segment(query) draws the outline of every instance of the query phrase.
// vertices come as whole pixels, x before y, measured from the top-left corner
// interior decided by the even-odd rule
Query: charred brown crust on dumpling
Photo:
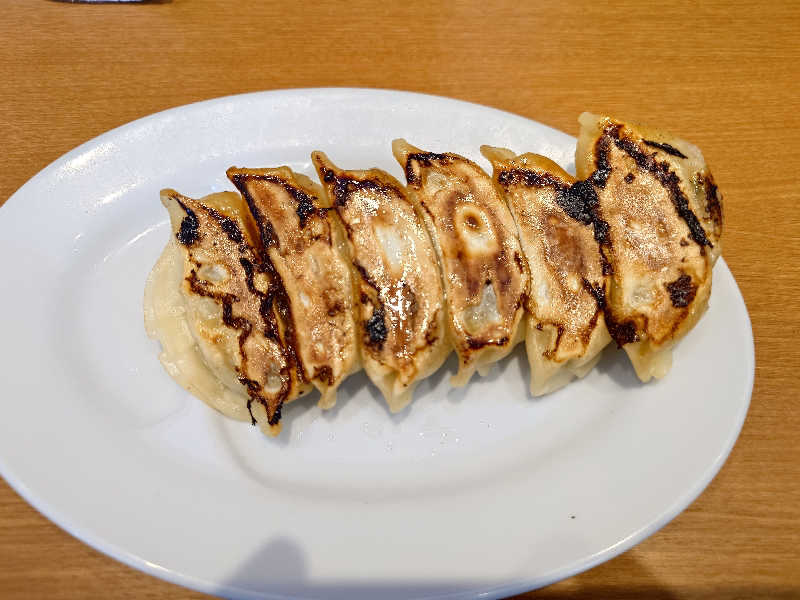
[[[344,207],[347,203],[349,198],[356,192],[360,190],[366,190],[381,194],[392,193],[396,191],[392,186],[371,178],[359,179],[333,175],[335,178],[335,184],[333,188],[334,207]],[[329,176],[332,171],[327,171],[325,176]],[[345,224],[345,226],[349,229],[349,225]]]
[[[382,170],[348,171],[337,168],[322,152],[314,152],[311,157],[346,236],[356,284],[358,306],[355,317],[360,327],[364,364],[369,376],[380,386],[393,410],[402,406],[392,406],[391,398],[401,393],[397,391],[430,374],[431,368],[439,366],[446,356],[442,319],[439,310],[443,297],[435,253],[428,235],[402,185]]]
[[[260,270],[270,273],[273,284],[271,298],[271,302],[275,307],[276,311],[280,318],[275,320],[279,327],[282,345],[288,365],[287,369],[295,376],[300,383],[307,383],[304,366],[298,355],[297,335],[292,314],[292,307],[282,280],[275,270],[271,261],[267,260],[260,263]],[[252,286],[254,270],[248,273],[248,286]],[[262,307],[268,306],[266,303],[262,303]]]
[[[292,185],[283,178],[275,175],[265,174],[256,174],[248,170],[241,171],[231,168],[228,173],[230,179],[243,195],[260,230],[263,245],[267,247],[271,246],[280,247],[279,241],[275,234],[272,224],[253,200],[252,194],[247,191],[246,180],[251,179],[258,179],[276,184],[281,187],[297,202],[295,211],[299,221],[300,229],[305,228],[309,219],[315,215],[324,215],[326,209],[317,206],[317,199],[301,189]]]
[[[360,295],[361,306],[371,306],[371,314],[362,321],[364,333],[364,344],[381,352],[388,336],[388,332],[386,324],[386,313],[381,295],[383,290],[366,268],[357,258],[353,256],[352,263],[360,278],[373,292],[369,294],[362,291]],[[332,193],[334,206],[339,209],[343,209],[354,194],[360,191],[367,191],[379,194],[398,194],[400,188],[369,178],[360,179],[342,172],[337,174],[331,169],[322,167],[323,181],[328,182],[333,182]],[[356,233],[350,221],[342,216],[344,228],[351,243],[356,244]],[[418,347],[417,352],[425,349]]]
[[[605,315],[606,325],[611,337],[617,345],[618,348],[622,348],[624,345],[633,343],[639,341],[640,337],[638,331],[640,328],[635,321],[629,320],[618,320],[614,318],[613,311],[608,310]]]
[[[243,241],[243,235],[241,230],[235,221],[221,214],[212,208],[206,208],[207,212],[218,222],[221,229],[231,241],[241,244]]]
[[[199,223],[195,212],[178,199],[178,203],[187,215],[181,221],[179,230],[176,234],[176,238],[183,246],[191,246],[197,242],[200,236],[199,231]]]
[[[356,347],[351,318],[351,286],[348,269],[335,246],[334,236],[327,208],[321,206],[318,195],[321,191],[308,180],[283,167],[275,169],[228,169],[228,176],[241,193],[258,227],[262,245],[262,262],[276,281],[275,303],[284,328],[283,336],[289,356],[303,382],[313,383],[321,392],[320,406],[329,407],[335,402],[336,388],[356,365]]]
[[[367,343],[375,346],[380,350],[387,338],[388,333],[385,320],[385,311],[382,305],[373,309],[372,315],[364,324],[365,331],[368,337]]]
[[[719,195],[701,154],[692,144],[666,133],[604,117],[586,114],[581,116],[582,129],[576,159],[577,173],[593,184],[599,199],[598,212],[609,224],[608,244],[602,245],[614,269],[606,302],[606,325],[615,342],[626,349],[640,377],[662,376],[669,367],[669,348],[689,330],[705,310],[711,287],[711,268],[720,251],[717,247],[722,225],[722,209]]]
[[[408,185],[417,185],[420,180],[417,172],[413,167],[414,163],[423,166],[430,166],[434,163],[444,165],[461,158],[457,155],[446,153],[420,152],[416,152],[408,155],[406,164],[404,170]]]
[[[594,154],[593,159],[594,165],[594,169],[587,179],[595,186],[599,188],[604,188],[611,174],[612,168],[609,162],[608,158],[611,142],[610,136],[601,135],[597,140],[594,147]]]
[[[236,185],[246,202],[261,234],[261,247],[259,266],[262,271],[269,273],[274,284],[268,304],[274,304],[282,318],[284,350],[288,362],[295,370],[300,381],[306,382],[305,370],[298,356],[296,335],[294,329],[291,306],[281,278],[276,272],[266,249],[271,246],[280,247],[279,240],[275,233],[271,222],[263,215],[243,181],[245,177],[242,173],[234,173],[231,178],[232,182]],[[261,176],[262,179],[278,183],[288,191],[298,202],[297,213],[299,217],[302,211],[301,223],[308,218],[309,212],[304,208],[299,208],[305,203],[310,201],[305,194],[296,190],[278,178],[269,176]],[[252,263],[245,267],[248,277],[248,286],[252,282],[254,274],[254,267]]]
[[[427,152],[414,147],[403,140],[393,142],[395,156],[406,174],[408,185],[437,249],[447,302],[450,333],[460,360],[459,372],[452,381],[463,386],[476,368],[488,365],[504,356],[519,339],[520,323],[529,282],[529,272],[520,248],[513,219],[495,183],[477,164],[458,154]]]
[[[250,261],[244,258],[240,261],[245,271],[247,284],[251,291],[262,297],[261,308],[262,318],[271,325],[270,332],[279,333],[273,339],[280,340],[288,366],[286,370],[296,376],[300,383],[306,383],[305,371],[298,355],[296,335],[290,302],[281,278],[276,271],[267,253],[262,252],[258,261]],[[210,213],[218,222],[231,241],[242,243],[243,239],[241,231],[234,221],[210,209]],[[254,286],[254,278],[256,271],[269,274],[272,285],[268,294],[263,293]],[[247,203],[261,231],[266,229],[266,221],[259,221],[253,212],[252,197],[243,192],[242,196]],[[280,322],[270,310],[273,305],[280,317]],[[280,418],[280,406],[274,424],[270,418],[270,425],[276,424]],[[267,247],[262,237],[262,248]],[[273,243],[277,244],[278,240],[274,238]]]
[[[542,355],[549,360],[562,361],[568,357],[579,359],[585,355],[605,308],[605,290],[608,265],[600,245],[607,228],[597,210],[598,200],[592,184],[584,181],[577,181],[549,160],[533,154],[515,156],[512,151],[482,146],[482,152],[494,165],[494,177],[505,193],[507,202],[514,215],[523,249],[526,253],[531,272],[531,290],[528,296],[527,309],[538,331],[543,331],[546,325],[556,334]],[[536,289],[547,285],[548,301],[543,301]],[[562,343],[566,340],[567,349],[562,351]],[[570,277],[574,288],[568,288]]]
[[[679,150],[673,146],[667,143],[659,142],[643,139],[642,142],[646,145],[663,151],[672,156],[684,159],[689,158]]]
[[[584,277],[583,276],[581,283],[584,289],[593,297],[600,312],[606,307],[606,291],[604,285],[594,284]]]
[[[582,224],[592,226],[595,238],[600,245],[600,253],[604,275],[611,274],[614,270],[608,259],[606,250],[611,244],[608,234],[608,225],[598,211],[598,198],[595,190],[590,181],[582,180],[567,183],[551,173],[537,171],[518,167],[500,171],[497,178],[499,184],[507,190],[511,185],[518,184],[539,188],[550,187],[556,191],[556,202],[568,216]]]
[[[509,342],[510,338],[509,336],[505,336],[495,339],[485,339],[475,338],[468,334],[465,337],[465,342],[468,348],[472,350],[479,350],[489,346],[497,346],[501,347],[505,345]]]
[[[690,304],[696,295],[697,287],[692,281],[691,277],[684,273],[675,280],[665,284],[669,294],[673,306],[677,308],[685,308]]]
[[[186,214],[175,237],[186,247],[191,268],[185,279],[189,292],[211,299],[221,307],[223,324],[238,332],[239,364],[236,368],[239,380],[248,394],[247,407],[252,424],[256,423],[251,407],[254,401],[264,405],[269,425],[277,425],[280,420],[282,403],[293,393],[293,385],[291,353],[281,352],[284,362],[280,367],[280,390],[266,394],[263,384],[250,375],[252,358],[248,350],[248,341],[256,330],[277,344],[283,346],[273,305],[277,294],[270,277],[267,291],[261,290],[255,285],[254,276],[260,265],[255,249],[250,245],[236,221],[202,202],[174,194],[170,195]],[[229,271],[225,281],[214,281],[202,278],[199,274],[204,268],[222,264]],[[234,305],[240,302],[244,303],[234,315]],[[251,295],[251,301],[241,297],[241,292]],[[242,281],[245,285],[245,289],[235,289]]]
[[[406,174],[408,189],[383,170],[343,171],[317,151],[311,157],[325,189],[289,169],[228,169],[228,176],[241,193],[224,192],[196,200],[163,189],[161,198],[170,215],[172,237],[150,276],[145,293],[145,321],[148,334],[162,342],[161,361],[177,382],[225,414],[260,425],[266,434],[277,434],[283,405],[316,386],[324,409],[333,405],[339,384],[362,364],[395,413],[406,405],[417,382],[439,368],[455,344],[461,365],[452,385],[461,385],[505,355],[526,333],[533,396],[548,393],[590,370],[611,338],[628,354],[641,380],[663,376],[669,368],[673,343],[693,327],[708,305],[713,263],[719,256],[723,218],[722,196],[697,147],[667,133],[585,113],[575,161],[578,179],[544,157],[484,146],[480,149],[495,167],[493,179],[463,155],[422,151],[401,140],[393,141],[393,152]]]
[[[375,349],[379,352],[383,349],[383,345],[387,338],[388,334],[385,321],[386,316],[383,301],[381,297],[381,288],[373,279],[366,268],[354,257],[351,262],[362,282],[371,289],[371,294],[362,286],[359,298],[362,308],[362,323],[363,332],[362,341],[364,345]],[[349,237],[352,241],[353,234],[352,229],[345,224],[345,228]],[[367,308],[371,306],[371,314],[367,317],[365,313]]]
[[[607,158],[609,146],[605,140],[609,139],[618,148],[622,150],[633,159],[639,168],[652,174],[669,193],[672,202],[678,215],[685,221],[690,231],[690,236],[701,248],[701,254],[705,246],[713,247],[706,234],[698,218],[690,208],[688,199],[680,185],[680,179],[668,162],[656,160],[656,153],[650,153],[643,151],[635,139],[630,138],[622,133],[623,124],[611,124],[604,128],[603,134],[596,144],[595,149],[597,164],[603,166],[602,176],[592,176],[593,183],[603,179],[603,187],[610,171]],[[657,143],[641,140],[643,144],[652,146]],[[658,148],[662,150],[668,144],[661,144]],[[666,152],[674,156],[673,152]],[[687,158],[680,153],[682,158]]]
[[[703,190],[705,209],[708,218],[711,222],[712,229],[711,234],[716,240],[720,237],[723,225],[723,219],[722,198],[714,179],[710,172],[706,171],[701,171],[696,174],[696,182]]]

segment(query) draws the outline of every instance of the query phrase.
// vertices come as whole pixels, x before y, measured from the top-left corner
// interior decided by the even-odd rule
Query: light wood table
[[[508,110],[575,134],[577,114],[587,109],[660,124],[701,146],[725,196],[724,255],[741,288],[750,311],[756,342],[756,379],[749,416],[731,458],[701,497],[668,526],[629,552],[597,568],[529,596],[560,599],[578,594],[595,598],[800,598],[800,442],[800,300],[800,162],[796,145],[800,129],[800,3],[715,3],[573,2],[542,4],[503,1],[292,3],[185,0],[143,5],[78,5],[36,0],[5,0],[0,21],[0,203],[44,166],[75,146],[111,128],[159,110],[227,94],[290,87],[349,86],[392,88],[450,96]],[[0,481],[0,598],[41,598],[199,598],[203,596],[144,575],[94,551],[47,521]]]

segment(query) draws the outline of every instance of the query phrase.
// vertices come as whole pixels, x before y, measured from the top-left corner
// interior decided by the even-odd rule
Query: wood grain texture
[[[663,530],[625,554],[590,571],[524,597],[556,599],[579,596],[598,598],[800,598],[800,461],[798,391],[800,316],[800,199],[793,173],[800,172],[798,153],[792,147],[800,128],[797,94],[800,77],[800,2],[751,3],[718,1],[702,3],[574,2],[538,4],[503,1],[296,3],[185,0],[134,6],[64,4],[39,0],[5,0],[0,25],[0,129],[4,146],[0,161],[0,203],[60,154],[109,129],[159,110],[222,95],[286,87],[351,86],[394,88],[451,96],[508,110],[575,134],[577,114],[587,109],[658,124],[691,140],[702,148],[725,197],[724,255],[741,288],[751,316],[756,342],[756,378],[750,413],[728,463],[699,499]],[[0,481],[0,598],[44,598],[171,599],[204,597],[133,570],[90,549],[43,518]]]

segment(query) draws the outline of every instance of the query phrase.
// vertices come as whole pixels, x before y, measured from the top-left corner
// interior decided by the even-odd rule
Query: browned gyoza
[[[393,142],[394,155],[406,173],[410,194],[422,215],[435,246],[442,271],[447,306],[450,335],[460,360],[459,371],[450,381],[455,385],[465,385],[476,369],[487,370],[489,366],[509,353],[520,337],[524,298],[528,291],[529,277],[528,268],[519,243],[513,218],[490,177],[472,161],[455,154],[437,154],[423,151],[402,140]]]
[[[504,191],[505,198],[516,222],[521,244],[531,272],[531,284],[526,303],[527,319],[526,348],[531,370],[531,394],[538,395],[548,393],[565,385],[575,376],[581,377],[591,369],[600,357],[600,351],[610,340],[604,321],[603,310],[607,279],[598,243],[594,236],[593,215],[587,211],[584,197],[587,183],[578,181],[549,159],[531,153],[518,156],[506,149],[483,146],[481,151],[493,164],[495,181]]]
[[[293,173],[287,166],[275,169],[229,169],[227,175],[244,197],[257,225],[262,247],[266,253],[262,260],[270,264],[286,293],[287,309],[283,317],[290,325],[293,337],[290,341],[296,351],[297,364],[303,379],[314,385],[321,392],[320,407],[329,408],[336,403],[336,389],[346,377],[358,367],[357,335],[354,321],[352,286],[349,267],[340,253],[337,227],[327,209],[320,205],[321,188],[306,177]]]
[[[669,134],[605,117],[584,114],[576,158],[577,180],[545,157],[485,146],[481,149],[494,167],[493,179],[473,162],[457,154],[425,152],[400,139],[393,143],[393,153],[405,171],[408,188],[382,170],[349,171],[338,168],[320,151],[311,156],[323,186],[287,169],[228,169],[228,176],[242,195],[227,191],[196,200],[165,189],[161,196],[172,223],[170,241],[149,276],[145,292],[145,322],[148,333],[161,341],[163,366],[179,384],[228,416],[256,421],[268,435],[279,433],[282,406],[317,387],[322,408],[332,407],[342,381],[362,366],[395,412],[409,404],[415,385],[438,369],[454,348],[459,356],[459,371],[450,381],[459,386],[507,354],[525,336],[534,396],[552,391],[590,370],[610,338],[624,348],[641,380],[664,376],[671,364],[671,347],[696,324],[709,302],[713,264],[719,255],[722,224],[721,196],[698,148]]]
[[[214,194],[197,201],[170,190],[163,190],[161,199],[169,213],[174,235],[151,276],[147,298],[149,323],[165,349],[164,365],[179,381],[210,404],[232,416],[243,417],[233,398],[246,396],[249,416],[267,432],[273,434],[278,432],[282,405],[307,391],[308,387],[297,374],[293,353],[287,351],[287,331],[280,312],[285,309],[285,295],[274,272],[264,268],[260,256],[257,230],[241,197],[234,193]],[[180,293],[172,296],[157,293],[163,279],[177,276],[181,279]],[[217,379],[208,379],[198,372],[197,365],[204,363]],[[168,330],[175,332],[171,340],[164,334]],[[181,336],[187,328],[192,336]]]
[[[451,350],[444,324],[443,294],[434,248],[402,185],[382,170],[348,171],[337,168],[322,152],[314,152],[312,159],[328,195],[329,201],[343,223],[356,291],[356,320],[359,325],[363,365],[369,377],[382,392],[391,410],[397,411],[409,404],[415,385],[439,368]]]
[[[671,349],[675,342],[688,332],[706,309],[711,289],[713,263],[719,255],[722,218],[721,198],[699,150],[687,142],[663,132],[609,118],[584,113],[580,118],[581,132],[576,155],[577,175],[590,181],[597,196],[597,213],[605,224],[601,237],[601,248],[613,272],[607,296],[606,319],[611,336],[627,352],[641,380],[664,376],[671,366]]]

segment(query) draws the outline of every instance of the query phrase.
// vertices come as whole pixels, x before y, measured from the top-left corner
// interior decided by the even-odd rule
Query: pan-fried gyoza
[[[334,165],[323,152],[314,152],[311,157],[322,186],[286,167],[257,169],[232,168],[226,173],[240,193],[222,192],[196,200],[167,189],[160,196],[169,213],[172,235],[148,279],[145,291],[145,324],[149,335],[161,341],[161,364],[179,384],[227,416],[250,420],[270,436],[279,433],[282,406],[316,388],[322,409],[332,407],[343,379],[363,367],[393,412],[405,408],[419,382],[440,368],[453,349],[460,364],[450,383],[464,386],[476,370],[483,374],[524,337],[531,371],[531,395],[547,394],[588,373],[610,339],[626,351],[640,380],[663,376],[670,368],[673,345],[693,327],[708,306],[713,264],[719,255],[722,220],[721,196],[698,148],[661,131],[584,113],[576,155],[577,179],[545,157],[485,145],[480,149],[493,166],[493,177],[463,155],[425,152],[400,139],[391,148],[406,175],[407,187],[382,170],[346,171]]]
[[[286,294],[287,310],[283,318],[289,322],[294,338],[297,362],[303,380],[309,382],[321,392],[320,407],[329,408],[335,405],[337,387],[358,365],[358,350],[353,313],[353,298],[348,265],[340,253],[337,229],[326,209],[320,205],[321,188],[306,177],[294,173],[286,167],[275,169],[229,169],[227,175],[244,197],[258,227],[262,249],[267,250],[263,259],[270,264],[281,281]]]
[[[287,333],[279,312],[285,300],[275,273],[264,269],[259,258],[257,232],[241,197],[231,192],[210,195],[200,200],[191,199],[172,190],[163,190],[161,198],[168,211],[174,234],[149,277],[145,294],[145,319],[148,332],[162,343],[161,362],[177,382],[226,415],[242,419],[249,417],[268,434],[278,433],[282,405],[308,391],[309,386],[299,378],[286,342]]]
[[[475,163],[457,154],[437,154],[423,151],[402,140],[395,140],[392,151],[405,172],[411,194],[434,242],[442,271],[447,307],[450,335],[459,357],[459,372],[450,380],[453,385],[464,386],[477,369],[485,373],[493,363],[507,355],[520,339],[520,323],[524,314],[523,301],[528,292],[529,278],[528,268],[520,246],[512,216],[490,177]]]
[[[602,223],[599,237],[601,249],[612,270],[606,301],[606,323],[612,337],[627,353],[641,381],[664,376],[671,366],[673,345],[691,329],[706,309],[711,290],[713,264],[718,256],[722,221],[721,197],[699,150],[689,143],[663,132],[609,118],[584,113],[580,118],[581,128],[576,155],[577,175],[590,183],[596,194],[596,214]]]
[[[604,322],[603,309],[606,281],[602,259],[592,226],[592,215],[586,212],[581,196],[585,193],[586,184],[577,180],[547,158],[533,154],[516,155],[507,149],[484,146],[481,151],[494,166],[494,179],[502,189],[517,225],[520,241],[531,272],[531,285],[526,304],[527,318],[526,348],[531,370],[531,394],[536,396],[551,392],[565,385],[574,377],[582,377],[596,364],[602,349],[610,340]]]
[[[393,413],[409,404],[415,385],[439,368],[451,350],[444,325],[443,295],[435,253],[429,237],[402,185],[388,173],[375,169],[364,171],[344,171],[338,168],[320,151],[311,155],[332,206],[342,221],[348,242],[348,253],[355,281],[363,365],[369,377],[381,391]]]

